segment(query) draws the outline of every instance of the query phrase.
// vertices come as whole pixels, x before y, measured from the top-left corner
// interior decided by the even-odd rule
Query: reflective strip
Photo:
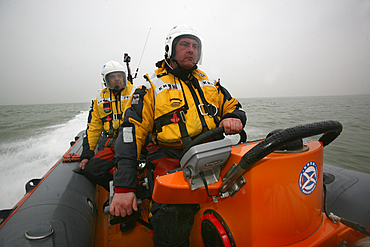
[[[110,102],[114,102],[115,100],[116,99],[111,100],[110,97],[106,98],[102,98],[100,94],[99,94],[97,98],[97,105],[99,105],[103,103]]]
[[[213,82],[206,80],[201,80],[203,81],[199,81],[199,85],[202,87],[206,86],[210,86],[216,88],[215,84]]]
[[[141,85],[145,86],[146,89],[148,89],[152,88],[152,86],[150,82],[147,81],[143,84]]]
[[[129,99],[131,95],[132,94],[128,95],[121,95],[121,101],[124,101]]]
[[[123,142],[126,143],[132,143],[133,141],[132,127],[124,127],[122,131]]]
[[[148,77],[155,87],[154,92],[154,98],[158,97],[156,96],[158,95],[165,90],[169,89],[182,90],[181,83],[176,83],[178,82],[172,83],[166,83],[160,78],[158,78],[155,72],[152,72],[148,74]]]
[[[121,95],[121,101],[129,100],[129,99],[136,89],[136,88],[137,87],[133,86],[129,95]]]

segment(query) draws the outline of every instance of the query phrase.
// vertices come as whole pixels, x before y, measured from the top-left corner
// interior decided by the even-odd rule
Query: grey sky
[[[235,98],[262,97],[370,94],[370,0],[270,0],[255,1],[249,0],[232,1],[212,0],[166,1],[78,0],[57,1],[41,0],[24,1],[16,0],[0,0],[0,64],[1,78],[0,105],[9,104],[31,104],[88,102],[95,98],[98,91],[101,87],[101,69],[103,64],[110,60],[122,61],[123,53],[127,52],[132,57],[131,70],[134,72],[138,66],[149,30],[150,34],[140,65],[138,78],[133,81],[136,86],[143,83],[142,75],[155,69],[154,63],[163,58],[165,37],[170,29],[177,24],[189,24],[204,38],[203,63],[200,68],[213,78],[221,77],[221,82]]]

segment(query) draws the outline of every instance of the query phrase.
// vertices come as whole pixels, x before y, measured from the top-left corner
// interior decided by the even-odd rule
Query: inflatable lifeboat
[[[227,247],[244,246],[370,246],[370,199],[369,195],[370,175],[329,165],[323,163],[323,148],[334,140],[341,132],[343,126],[337,121],[323,121],[271,132],[264,140],[245,142],[245,135],[241,135],[239,143],[235,144],[232,140],[224,137],[222,127],[212,130],[195,139],[184,151],[180,163],[180,168],[156,178],[153,194],[150,193],[147,184],[145,163],[138,166],[138,173],[140,184],[137,194],[140,210],[130,216],[122,218],[109,215],[109,203],[111,196],[102,187],[96,186],[83,176],[73,171],[78,167],[82,146],[82,131],[77,137],[63,157],[42,178],[30,180],[26,185],[26,194],[13,208],[0,211],[0,246],[131,246],[153,246],[151,226],[149,222],[151,200],[161,203],[176,204],[200,204],[200,209],[195,218],[190,237],[190,246],[223,246]],[[307,141],[308,137],[321,135],[318,141]]]

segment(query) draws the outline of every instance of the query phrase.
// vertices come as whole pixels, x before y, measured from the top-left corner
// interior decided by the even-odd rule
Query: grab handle
[[[30,234],[30,231],[26,231],[25,234],[26,239],[31,240],[40,240],[46,238],[50,236],[55,232],[54,228],[50,225],[48,229],[47,228],[47,232],[36,236],[33,236],[37,234],[36,233],[34,234]]]

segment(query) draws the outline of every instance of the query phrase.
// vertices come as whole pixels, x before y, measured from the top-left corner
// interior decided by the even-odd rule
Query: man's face
[[[120,72],[115,72],[108,74],[108,77],[109,83],[112,89],[116,89],[117,90],[122,89],[124,85],[124,81],[123,74]]]
[[[194,39],[188,38],[180,38],[180,39],[176,46],[176,50],[175,59],[183,68],[188,69],[192,68],[197,62],[198,54],[198,44]]]

